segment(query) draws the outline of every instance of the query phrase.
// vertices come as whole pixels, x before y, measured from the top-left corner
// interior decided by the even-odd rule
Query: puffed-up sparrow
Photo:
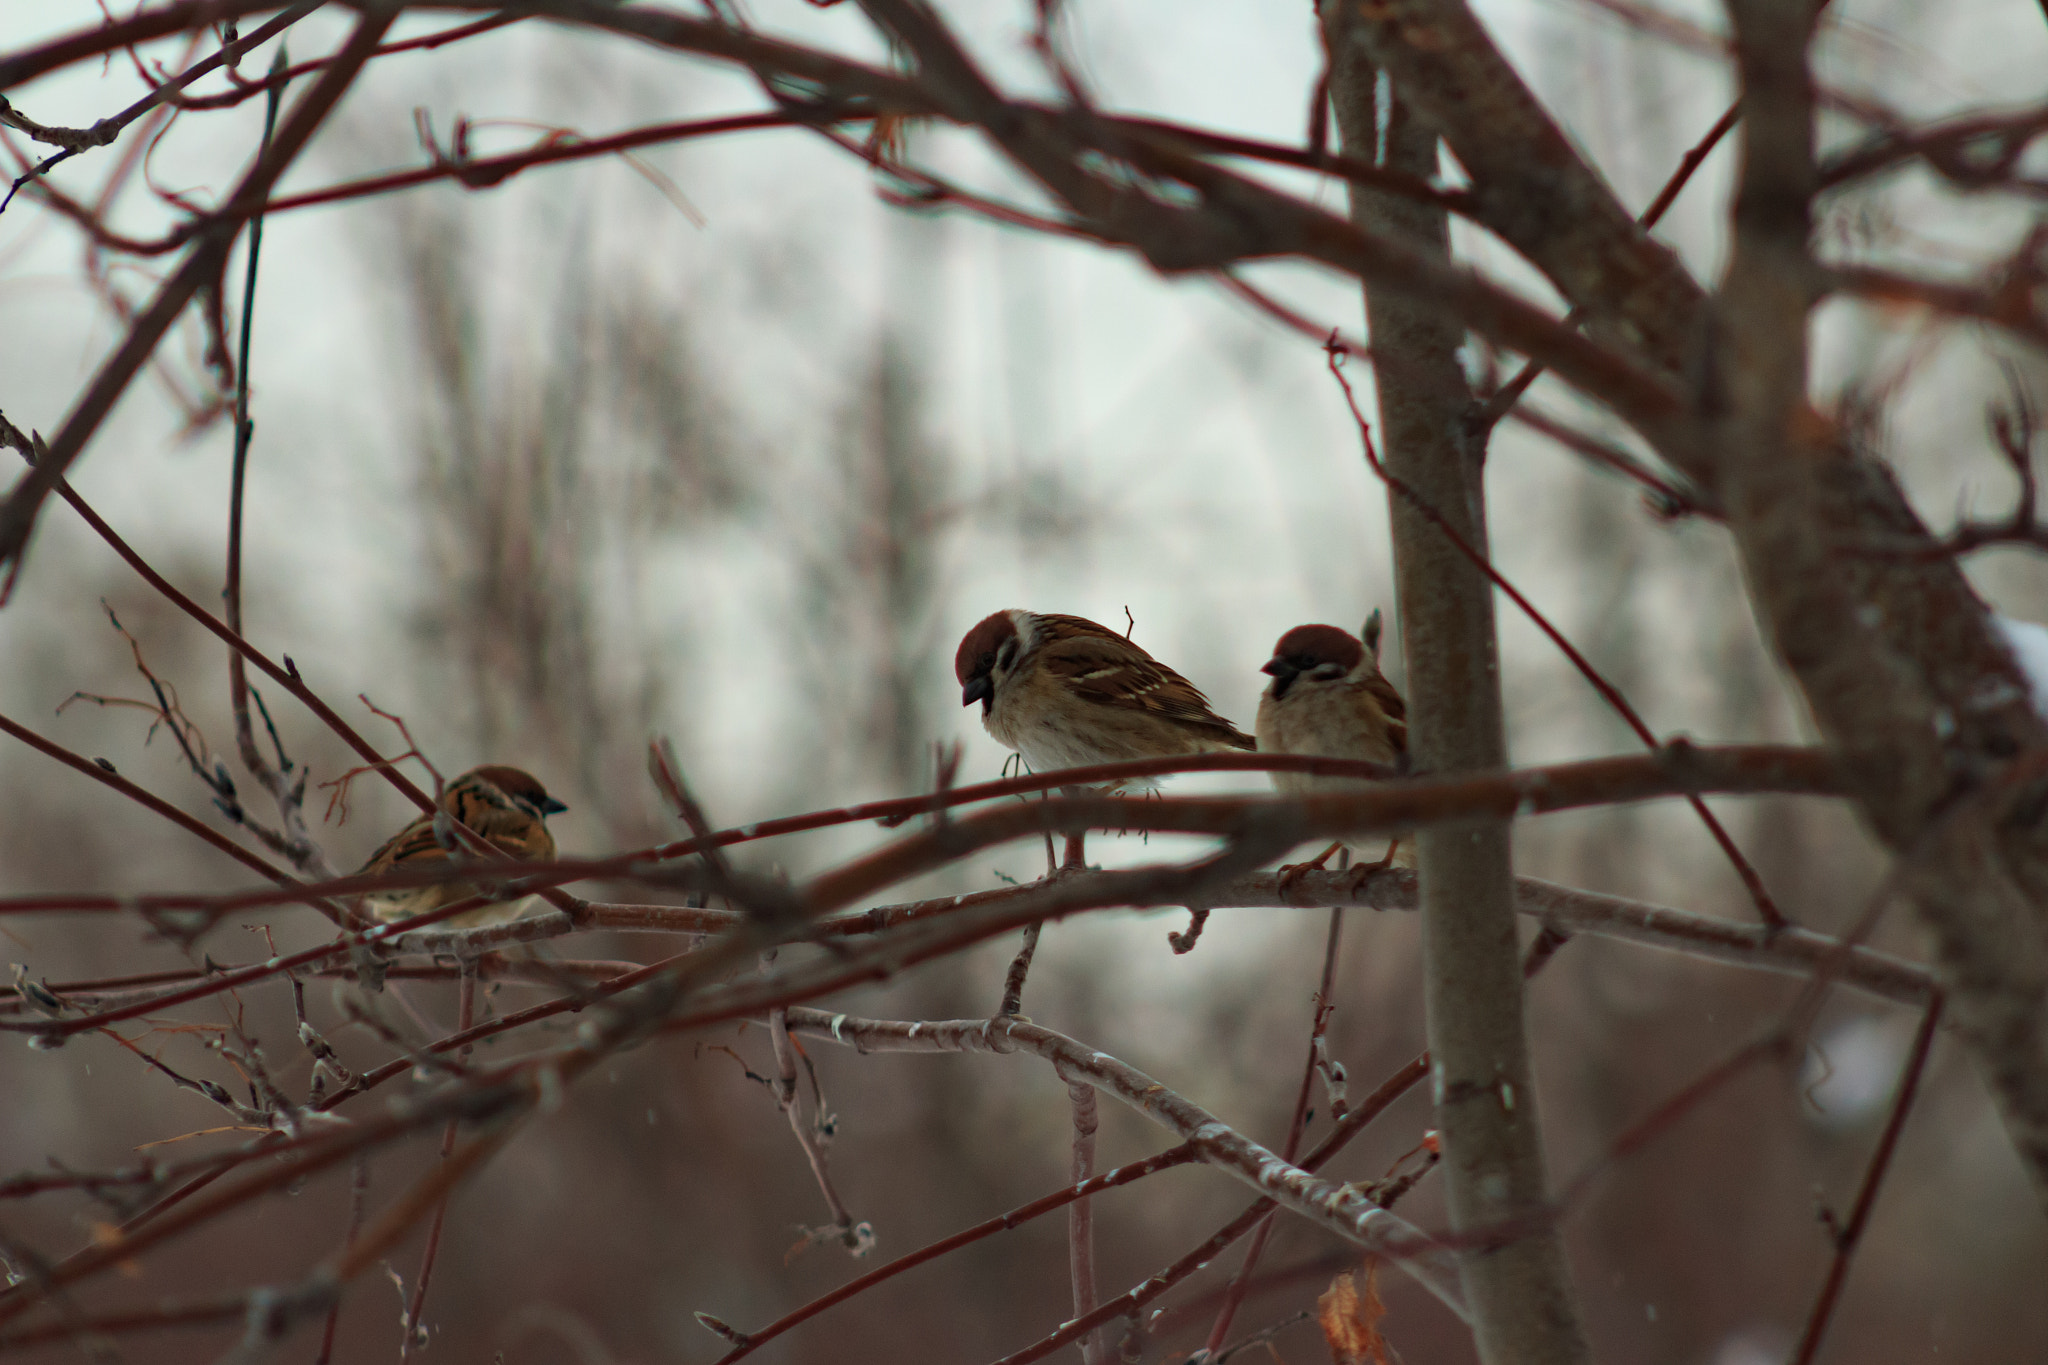
[[[519,768],[488,764],[466,772],[445,784],[439,803],[450,816],[517,860],[538,861],[553,858],[557,847],[544,819],[568,808],[548,794],[537,778]],[[422,814],[375,850],[360,870],[364,874],[438,867],[449,862],[451,854],[435,830],[436,817]],[[390,921],[424,913],[476,894],[479,887],[469,882],[454,881],[366,894],[363,907],[376,919]],[[440,928],[467,928],[510,921],[523,913],[526,901],[521,899],[482,906],[442,921]]]
[[[1254,724],[1260,753],[1291,753],[1362,760],[1405,769],[1407,762],[1407,728],[1403,698],[1378,669],[1380,615],[1376,609],[1365,623],[1362,639],[1332,625],[1301,625],[1282,635],[1262,671],[1273,677],[1261,699]],[[1282,795],[1356,791],[1368,788],[1374,779],[1277,772],[1269,776]],[[1412,866],[1412,842],[1397,838],[1389,843],[1386,856],[1368,870],[1385,868],[1397,859]],[[1343,844],[1342,840],[1294,873],[1321,866]]]
[[[966,634],[956,652],[955,668],[965,706],[980,701],[985,730],[1040,772],[1124,760],[1254,749],[1256,742],[1213,711],[1200,690],[1127,638],[1084,618],[1011,609],[992,613]],[[1081,837],[1068,836],[1066,864],[1079,865]]]

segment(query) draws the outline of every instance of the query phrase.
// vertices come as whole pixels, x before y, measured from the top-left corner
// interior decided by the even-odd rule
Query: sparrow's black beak
[[[568,808],[565,804],[551,797],[544,797],[539,803],[538,807],[544,816],[566,812]]]
[[[971,705],[977,701],[983,701],[985,710],[992,700],[993,686],[991,675],[987,673],[977,673],[966,681],[963,687],[962,698],[963,706]]]
[[[1263,665],[1261,671],[1273,676],[1275,680],[1272,691],[1275,700],[1283,698],[1300,671],[1292,662],[1283,656],[1275,656]]]

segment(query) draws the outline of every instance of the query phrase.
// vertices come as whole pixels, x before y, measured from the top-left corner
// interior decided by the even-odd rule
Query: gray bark
[[[1528,1066],[1508,824],[1490,820],[1427,827],[1417,837],[1432,1081],[1452,1226],[1460,1232],[1515,1227],[1504,1241],[1467,1252],[1460,1264],[1483,1362],[1552,1365],[1583,1361],[1587,1353],[1559,1237],[1541,1215],[1548,1202],[1537,1104]],[[1449,772],[1507,766],[1492,586],[1482,571],[1413,501],[1433,507],[1470,547],[1486,552],[1483,438],[1467,434],[1472,398],[1456,353],[1464,331],[1446,312],[1411,298],[1368,286],[1366,304],[1387,469],[1414,497],[1389,488],[1397,589],[1407,670],[1411,757],[1420,771]],[[1353,6],[1324,6],[1332,104],[1347,153],[1369,158],[1382,148],[1388,167],[1427,179],[1437,170],[1437,134],[1408,114],[1397,86],[1389,100],[1375,101],[1375,70],[1352,32]],[[1396,237],[1449,261],[1449,228],[1443,209],[1352,187],[1352,219],[1362,230]]]

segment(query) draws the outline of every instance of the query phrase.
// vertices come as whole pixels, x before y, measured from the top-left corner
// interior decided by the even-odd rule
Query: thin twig
[[[1286,1161],[1157,1080],[1111,1056],[1041,1026],[1015,1019],[891,1021],[791,1011],[791,1027],[866,1051],[1030,1053],[1045,1059],[1068,1084],[1084,1081],[1196,1145],[1205,1161],[1312,1223],[1383,1254],[1464,1321],[1469,1313],[1442,1245],[1403,1219],[1391,1214],[1348,1184],[1317,1177],[1307,1165]]]
[[[1068,1205],[1069,1269],[1075,1320],[1086,1316],[1096,1309],[1098,1296],[1095,1262],[1095,1245],[1093,1221],[1094,1200],[1077,1200]],[[1093,1178],[1095,1145],[1098,1122],[1095,1086],[1076,1080],[1068,1085],[1072,1111],[1073,1134],[1070,1179],[1077,1188]],[[1108,1358],[1108,1347],[1103,1330],[1084,1335],[1081,1344],[1084,1365],[1104,1365]]]
[[[1273,1200],[1260,1198],[1199,1245],[1084,1318],[1064,1324],[1034,1344],[1002,1358],[996,1365],[1025,1365],[1051,1354],[1103,1323],[1122,1317],[1135,1317],[1140,1309],[1200,1270],[1238,1240],[1252,1231],[1273,1210]],[[1428,1054],[1421,1054],[1383,1083],[1371,1097],[1300,1163],[1305,1170],[1317,1170],[1347,1145],[1369,1122],[1428,1073]]]
[[[1739,122],[1740,100],[1730,106],[1694,147],[1685,154],[1676,170],[1636,221],[1645,232],[1658,223],[1710,154]],[[1511,380],[1489,397],[1471,419],[1471,427],[1478,432],[1488,431],[1510,412],[1545,369],[1541,362],[1531,358]],[[1567,314],[1566,323],[1571,326],[1583,321],[1585,309],[1575,308]]]
[[[349,1219],[343,1243],[344,1252],[350,1248],[360,1233],[363,1220],[369,1181],[369,1170],[367,1157],[359,1157],[353,1165],[350,1183],[350,1206]],[[321,1347],[314,1365],[329,1365],[337,1331],[342,1299],[337,1295],[335,1302],[330,1306],[323,1330]]]
[[[1920,1084],[1943,1011],[1943,999],[1938,993],[1928,1004],[1904,1066],[1889,1117],[1866,1171],[1849,1219],[1835,1232],[1835,1253],[1826,1278],[1811,1311],[1791,1365],[1810,1365],[1815,1359],[1856,1250],[1866,1228],[1879,1191]]]
[[[1307,1125],[1315,1081],[1323,1060],[1322,1045],[1333,1004],[1335,977],[1342,932],[1342,907],[1331,909],[1319,985],[1313,1000],[1313,1015],[1307,1061],[1299,1087],[1283,1155],[1289,1163],[1295,1160]],[[1244,1299],[1270,1235],[1274,1220],[1270,1217],[1261,1223],[1236,1274],[1231,1278],[1203,1350],[1213,1359],[1221,1350],[1233,1320]]]
[[[972,1243],[1011,1230],[1031,1220],[1108,1189],[1122,1186],[1164,1170],[1198,1161],[1195,1147],[1183,1143],[1142,1161],[1131,1163],[1078,1185],[1070,1185],[918,1249],[861,1276],[804,1305],[763,1328],[742,1335],[735,1350],[720,1358],[716,1365],[730,1365],[782,1334],[838,1304],[906,1271]]]
[[[49,128],[27,119],[0,97],[0,123],[20,128],[38,140],[62,149],[13,181],[6,196],[0,199],[0,214],[5,211],[17,191],[71,156],[112,143],[126,127],[200,77],[269,40],[320,7],[325,0],[301,0],[244,37],[227,44],[118,113],[83,129]]]
[[[1439,510],[1429,504],[1414,489],[1384,466],[1352,386],[1341,369],[1346,353],[1334,338],[1327,349],[1328,368],[1342,390],[1360,435],[1365,457],[1374,474],[1425,517],[1544,633],[1646,746],[1654,750],[1662,743],[1618,688],[1606,678],[1534,604],[1497,570],[1487,555],[1460,535]],[[1775,904],[1761,877],[1702,798],[1695,794],[1686,798],[1748,890],[1760,918],[1769,928],[1782,929],[1791,924]]]
[[[177,319],[203,288],[218,281],[239,224],[230,219],[213,227],[196,242],[178,268],[134,321],[121,345],[101,365],[50,442],[48,451],[0,504],[0,605],[11,595],[25,561],[30,534],[46,498],[62,484],[71,466]],[[361,17],[334,62],[292,110],[268,154],[249,171],[229,197],[230,203],[251,210],[265,199],[273,183],[300,154],[351,84],[396,16],[395,12],[368,12]]]
[[[435,1265],[448,1207],[448,1198],[444,1197],[436,1206],[429,1226],[415,1287],[403,1319],[400,1352],[400,1362],[408,1361],[415,1349],[423,1349],[427,1343],[427,1333],[421,1322],[424,1304]],[[477,976],[473,959],[463,959],[461,966],[457,1033],[466,1031],[473,1026]],[[444,1130],[439,1157],[445,1162],[454,1151],[459,1125],[458,1121],[451,1119]],[[466,1061],[471,1049],[465,1046],[458,1055]]]
[[[998,1012],[998,1016],[1018,1016],[1022,1007],[1022,995],[1027,975],[1039,943],[1043,927],[1043,922],[1033,922],[1025,927],[1020,947],[1007,969],[1002,997]]]
[[[832,1224],[806,1233],[805,1244],[833,1235],[856,1258],[864,1257],[875,1243],[871,1224],[856,1221],[841,1197],[831,1177],[825,1145],[831,1127],[820,1094],[817,1098],[817,1112],[807,1122],[799,1098],[797,1062],[800,1048],[789,1031],[787,1010],[771,1010],[767,1022],[778,1069],[773,1084],[778,1104],[789,1123],[831,1213]]]
[[[242,653],[228,649],[230,697],[238,751],[245,768],[276,804],[283,829],[274,846],[304,873],[329,876],[334,871],[304,825],[303,804],[307,774],[300,770],[296,779],[275,726],[260,698],[256,698],[277,759],[275,767],[265,758],[255,740],[250,712],[251,690]],[[244,504],[248,459],[255,427],[249,413],[254,311],[264,219],[260,211],[250,219],[235,374],[234,433],[224,598],[225,625],[238,636],[244,633],[242,606]],[[258,157],[268,155],[286,85],[282,78],[270,81]],[[288,56],[281,42],[271,71],[274,77],[288,69]]]

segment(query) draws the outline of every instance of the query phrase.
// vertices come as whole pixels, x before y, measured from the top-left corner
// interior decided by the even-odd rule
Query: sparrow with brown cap
[[[955,668],[965,706],[980,701],[985,730],[1039,771],[1137,759],[1254,749],[1257,742],[1215,712],[1199,689],[1129,639],[1082,617],[1010,609],[990,614],[965,635],[956,653]],[[1068,835],[1064,867],[1081,866],[1082,835]]]
[[[540,782],[522,769],[501,765],[485,765],[466,772],[446,784],[438,801],[442,811],[506,854],[523,861],[542,861],[554,858],[556,846],[545,817],[565,811],[568,807],[548,794]],[[422,814],[381,845],[364,864],[359,874],[442,868],[451,862],[451,851],[436,827],[438,816]],[[363,895],[364,909],[377,920],[390,921],[421,914],[478,894],[479,888],[471,882],[454,880]],[[524,911],[525,897],[477,907],[440,923],[442,928],[467,928],[510,921]]]
[[[1280,638],[1262,671],[1273,677],[1261,698],[1255,723],[1258,751],[1362,760],[1404,770],[1408,763],[1405,705],[1400,694],[1378,669],[1381,617],[1376,609],[1366,622],[1360,638],[1332,625],[1312,624],[1295,627]],[[1375,779],[1275,771],[1269,776],[1282,795],[1359,791],[1370,787]],[[1365,873],[1381,870],[1398,860],[1412,867],[1412,841],[1392,839],[1382,860],[1362,866]],[[1309,863],[1282,870],[1285,882],[1320,866],[1346,842],[1338,841]]]

